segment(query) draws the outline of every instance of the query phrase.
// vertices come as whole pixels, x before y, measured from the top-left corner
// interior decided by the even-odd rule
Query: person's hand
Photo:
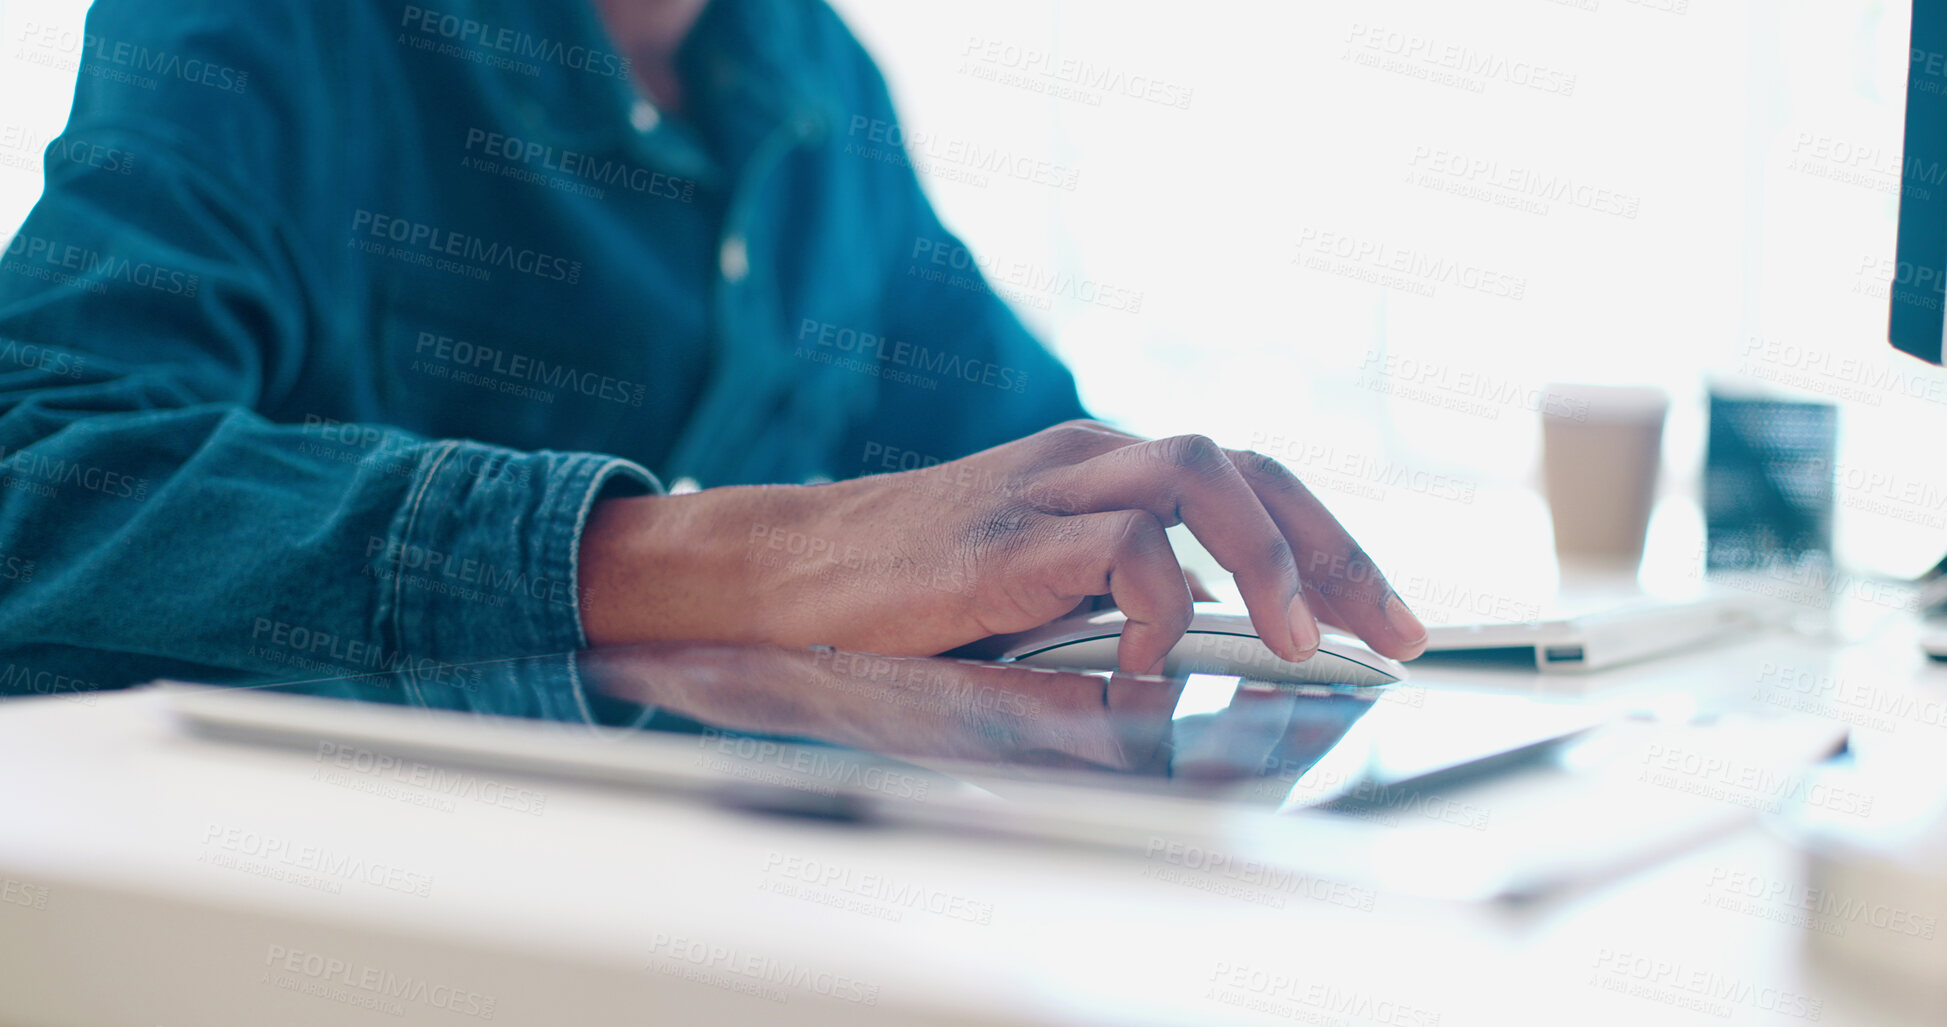
[[[1021,766],[1092,768],[1163,777],[1172,774],[1172,715],[1185,684],[1180,680],[1097,675],[963,661],[757,645],[673,642],[599,648],[575,656],[582,683],[605,695],[684,716],[722,730],[815,739],[932,766],[964,762]],[[1229,779],[1255,777],[1263,772],[1262,751],[1227,753]]]
[[[1086,597],[1108,595],[1128,615],[1117,658],[1126,672],[1154,673],[1191,620],[1191,593],[1164,530],[1181,521],[1232,575],[1263,641],[1285,660],[1305,660],[1318,646],[1317,611],[1388,656],[1408,660],[1424,650],[1425,629],[1335,519],[1288,469],[1261,454],[1223,449],[1201,435],[1148,441],[1093,422],[1070,422],[972,456],[926,469],[814,486],[726,487],[684,495],[613,499],[597,504],[581,541],[579,577],[585,593],[584,630],[592,645],[680,638],[832,646],[897,655],[929,655],[989,636],[1031,629],[1070,612]]]

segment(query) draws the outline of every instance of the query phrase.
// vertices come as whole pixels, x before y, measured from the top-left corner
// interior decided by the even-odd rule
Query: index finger
[[[1295,565],[1291,539],[1280,529],[1223,450],[1206,437],[1190,435],[1133,444],[1049,474],[1045,480],[1064,504],[1060,511],[1067,514],[1120,509],[1144,509],[1166,526],[1182,521],[1223,568],[1234,575],[1257,632],[1267,647],[1281,658],[1296,662],[1308,658],[1319,644],[1318,628],[1302,593],[1302,574]]]
[[[1305,589],[1316,592],[1335,615],[1333,619],[1355,633],[1383,655],[1404,661],[1418,656],[1426,649],[1427,631],[1360,546],[1296,475],[1274,458],[1252,451],[1226,450],[1235,466],[1283,533],[1291,541]]]

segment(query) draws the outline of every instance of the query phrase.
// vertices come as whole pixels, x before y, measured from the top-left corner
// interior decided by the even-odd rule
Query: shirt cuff
[[[389,643],[411,658],[451,663],[564,653],[586,646],[577,573],[579,542],[589,513],[600,497],[663,492],[656,476],[632,461],[595,453],[522,452],[465,440],[431,444],[418,462],[404,503],[392,520],[387,538],[372,546],[365,569],[377,582],[379,624]],[[587,702],[571,674],[560,696],[529,691],[506,696],[513,708],[493,712],[558,720],[591,721]]]

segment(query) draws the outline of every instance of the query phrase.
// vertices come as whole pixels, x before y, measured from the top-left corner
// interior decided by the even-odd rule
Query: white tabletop
[[[0,1020],[10,1023],[224,1024],[709,1022],[882,1023],[1382,1023],[1402,1027],[1524,1023],[1941,1023],[1939,999],[1886,986],[1826,958],[1827,947],[1853,939],[1947,953],[1947,941],[1905,938],[1855,912],[1808,918],[1802,908],[1807,860],[1758,820],[1652,868],[1572,895],[1521,907],[1432,901],[1331,881],[1195,874],[1165,857],[766,818],[647,793],[507,775],[411,782],[337,767],[318,753],[191,739],[164,716],[154,695],[140,692],[0,704]],[[1483,688],[1536,691],[1600,703],[1740,690],[1763,697],[1779,669],[1877,681],[1935,701],[1947,698],[1947,671],[1921,659],[1903,618],[1868,614],[1824,637],[1776,635],[1584,677],[1479,670],[1457,675]],[[1859,730],[1893,738],[1940,731],[1916,705]],[[1857,714],[1823,699],[1828,716]]]

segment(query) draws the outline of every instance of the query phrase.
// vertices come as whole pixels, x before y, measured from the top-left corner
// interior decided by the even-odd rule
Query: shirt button
[[[630,123],[638,133],[647,133],[655,129],[660,121],[660,112],[649,100],[638,98],[630,110]]]
[[[733,284],[739,282],[748,274],[749,262],[746,242],[743,236],[739,234],[729,235],[723,242],[720,251],[720,269],[724,278]]]

